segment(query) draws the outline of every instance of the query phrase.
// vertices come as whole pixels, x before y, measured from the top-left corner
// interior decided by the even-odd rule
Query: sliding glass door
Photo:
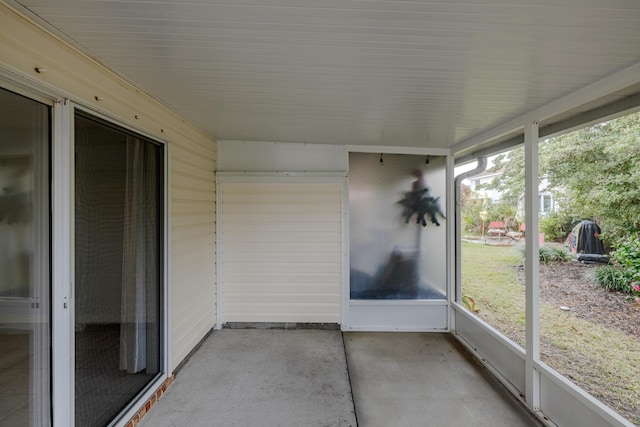
[[[37,102],[0,88],[0,426],[33,426],[50,425],[50,338],[49,315],[50,309],[49,238],[49,176],[50,108]]]
[[[161,146],[130,132],[84,114],[76,113],[75,121],[75,426],[100,426],[110,423],[161,372],[162,234],[163,155]]]

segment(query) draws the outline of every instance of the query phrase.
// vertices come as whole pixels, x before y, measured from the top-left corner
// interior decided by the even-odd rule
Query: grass
[[[636,362],[640,353],[640,340],[634,337],[576,317],[571,312],[563,311],[541,301],[540,310],[541,360],[611,407],[636,424],[640,424],[640,363]],[[462,243],[462,279],[463,293],[474,298],[479,309],[477,315],[524,348],[525,340],[525,290],[518,277],[518,271],[522,262],[522,254],[512,247],[489,246],[471,243]]]
[[[522,257],[518,250],[512,247],[490,246],[474,243],[463,243],[462,252],[462,285],[463,293],[474,298],[479,309],[479,316],[520,345],[525,346],[525,298],[524,287],[518,282],[516,267],[521,263]]]

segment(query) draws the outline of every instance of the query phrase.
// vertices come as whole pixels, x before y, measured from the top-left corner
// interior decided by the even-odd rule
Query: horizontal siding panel
[[[341,310],[342,232],[342,183],[225,183],[221,185],[222,197],[222,255],[221,278],[223,289],[223,319],[227,321],[339,322]]]
[[[245,194],[268,193],[273,194],[274,198],[286,194],[303,194],[308,193],[309,186],[313,185],[313,194],[320,194],[324,192],[334,193],[342,188],[340,184],[332,183],[296,183],[291,182],[287,183],[225,183],[223,187],[223,194],[232,194],[236,195]]]
[[[182,158],[184,159],[173,157],[172,170],[181,171],[189,170],[191,175],[205,179],[209,179],[213,175],[215,178],[215,165],[212,165],[211,162],[204,158],[192,156],[194,157]]]
[[[172,171],[179,172],[196,177],[203,179],[208,180],[212,183],[216,182],[215,181],[215,166],[210,169],[204,169],[198,168],[186,162],[178,160],[172,160],[171,169]]]
[[[185,142],[172,146],[171,173],[171,264],[172,287],[171,291],[172,323],[172,367],[177,366],[201,340],[215,323],[216,319],[216,204],[215,167],[216,149],[215,144],[207,146]]]
[[[327,303],[303,302],[298,301],[292,302],[267,302],[267,303],[260,301],[258,302],[244,301],[237,304],[225,304],[224,312],[246,312],[265,313],[274,310],[281,313],[287,311],[291,313],[321,312],[323,307],[334,307],[340,304],[332,303]]]
[[[335,191],[331,192],[297,193],[275,194],[265,193],[251,193],[235,194],[225,190],[222,195],[224,200],[239,205],[253,204],[284,203],[289,202],[322,203],[333,202],[340,203],[341,199],[341,194],[336,194]]]
[[[189,171],[185,172],[178,170],[172,169],[171,173],[172,175],[172,180],[174,184],[173,188],[190,188],[205,189],[212,192],[211,187],[215,187],[215,181],[209,178],[205,178],[193,175]]]
[[[215,192],[210,189],[203,189],[185,188],[174,186],[171,192],[172,200],[176,201],[185,200],[210,201],[215,202]]]
[[[276,240],[283,242],[306,242],[309,247],[313,248],[313,244],[309,242],[311,239],[316,240],[319,242],[334,242],[340,237],[340,233],[334,232],[336,233],[321,232],[315,233],[311,232],[299,233],[257,232],[254,237],[246,233],[235,235],[229,233],[225,233],[224,238],[233,242],[245,242],[249,243],[256,242],[270,242]]]
[[[202,213],[207,213],[215,216],[215,202],[211,201],[207,201],[191,200],[187,201],[183,200],[178,200],[176,201],[172,199],[172,207],[171,211],[172,215],[174,214],[189,213],[187,214]]]
[[[285,306],[298,307],[301,305],[299,293],[278,293],[274,292],[260,293],[243,293],[235,292],[229,295],[224,294],[223,299],[224,303],[231,307],[235,304],[241,306],[255,304],[259,305],[262,304],[270,306]],[[327,294],[306,292],[305,294],[309,301],[314,301],[308,305],[340,305],[340,294],[333,293]]]
[[[225,271],[238,271],[260,273],[264,274],[269,273],[281,273],[285,274],[289,272],[303,272],[307,274],[318,273],[322,273],[326,271],[335,271],[339,269],[340,265],[339,263],[306,263],[285,261],[275,262],[263,262],[257,263],[253,262],[249,263],[240,261],[234,262],[227,262],[224,263]]]
[[[199,228],[202,230],[211,231],[215,231],[216,229],[214,221],[216,219],[212,217],[193,215],[177,215],[172,217],[172,233],[179,232],[183,229],[189,229],[194,227]]]
[[[186,358],[194,347],[200,343],[213,326],[215,321],[215,311],[211,312],[207,312],[205,316],[195,316],[189,321],[179,325],[175,325],[172,329],[172,347],[174,350],[172,353],[172,367],[174,368],[178,366],[180,362]]]
[[[211,236],[206,236],[197,242],[193,241],[176,241],[172,243],[171,252],[172,256],[187,253],[191,253],[195,251],[208,251],[213,254],[215,254],[215,236],[213,235]],[[215,258],[214,256],[212,262],[215,262]]]
[[[335,322],[339,322],[340,314],[340,304],[240,304],[236,305],[230,304],[223,313],[225,321],[232,321],[229,319],[236,319],[233,321],[251,321],[247,319],[258,319],[262,318],[264,320],[254,320],[252,321],[267,322],[276,317],[281,321],[286,322],[299,322],[303,321],[312,322],[323,322],[323,319],[331,318]]]
[[[298,289],[306,293],[311,291],[315,288],[330,289],[336,289],[340,287],[337,284],[341,276],[337,273],[311,273],[306,276],[294,275],[287,276],[281,273],[262,274],[258,273],[253,273],[245,274],[235,272],[227,274],[223,274],[222,279],[224,283],[233,283],[233,292],[245,292],[245,289],[256,289],[262,291],[265,289],[274,289],[274,293],[280,289]]]
[[[336,214],[337,203],[313,202],[263,203],[244,204],[232,203],[223,198],[222,213],[232,215],[251,215],[256,214],[260,215],[271,214],[303,213],[312,212],[331,213]]]
[[[215,228],[215,213],[208,212],[203,214],[197,213],[184,213],[178,213],[172,214],[171,220],[172,226],[172,230],[178,229],[182,227],[187,227],[195,225],[200,225],[204,227],[208,227]]]
[[[318,253],[314,251],[308,251],[306,252],[287,252],[286,255],[287,262],[304,263],[335,264],[339,264],[341,260],[339,253]],[[265,263],[274,263],[282,261],[282,253],[272,251],[266,252],[253,251],[231,251],[227,254],[230,259],[236,256],[246,259],[246,264]]]
[[[190,324],[198,321],[197,319],[201,316],[200,312],[204,314],[210,315],[215,312],[215,289],[212,282],[192,282],[179,292],[172,293],[172,299],[174,303],[174,307],[182,307],[181,314],[176,320],[175,326],[187,330]],[[198,292],[199,298],[193,298],[193,292]],[[184,309],[188,306],[188,310]]]
[[[282,294],[293,293],[301,289],[310,294],[336,293],[335,277],[333,282],[315,282],[305,283],[297,282],[287,283],[282,281],[269,283],[269,282],[256,283],[255,281],[251,280],[244,281],[240,280],[236,280],[234,283],[234,293],[261,293],[266,288],[276,294]]]
[[[177,319],[180,319],[175,325],[184,327],[184,323],[192,322],[194,316],[198,317],[198,311],[205,313],[215,313],[215,294],[214,277],[203,277],[194,275],[194,277],[185,276],[183,280],[199,280],[201,284],[207,283],[207,287],[197,286],[177,292],[172,293],[172,299],[174,307],[190,307],[190,312],[182,315]],[[197,292],[201,297],[196,301],[193,299],[193,292]]]
[[[182,240],[200,237],[206,235],[210,235],[215,236],[215,228],[209,227],[204,227],[200,225],[194,225],[192,226],[188,226],[176,228],[172,233],[172,237],[174,242]]]
[[[179,161],[191,164],[205,170],[210,170],[211,168],[216,166],[215,158],[210,158],[211,153],[196,146],[194,150],[187,146],[174,146],[172,148],[172,158]]]
[[[191,152],[184,150],[177,149],[172,151],[172,157],[173,161],[182,164],[190,165],[194,169],[205,171],[215,171],[215,163],[209,159],[201,155]]]
[[[206,159],[211,163],[215,165],[216,163],[216,148],[209,145],[204,145],[189,143],[182,141],[177,140],[172,143],[171,149],[172,149],[172,157],[180,157],[184,155],[183,153],[191,153]]]
[[[224,248],[225,252],[227,251],[239,253],[245,253],[249,254],[258,253],[258,254],[267,252],[287,254],[311,252],[312,253],[340,253],[341,249],[341,242],[327,242],[315,243],[312,247],[306,242],[255,242],[249,247],[245,243],[240,241],[236,242],[227,242],[225,239]],[[223,229],[223,235],[226,235]]]
[[[291,212],[286,212],[258,215],[254,213],[245,213],[233,214],[231,215],[223,210],[222,215],[225,216],[225,220],[233,222],[243,222],[247,224],[256,223],[264,224],[268,226],[269,222],[279,221],[284,223],[291,222],[303,222],[309,224],[313,224],[321,222],[340,222],[332,217],[328,219],[326,213],[316,211],[295,213]]]
[[[259,230],[263,232],[293,232],[300,233],[309,232],[309,227],[308,223],[297,221],[292,221],[288,222],[272,222],[264,224],[261,223]],[[228,220],[224,231],[236,234],[234,233],[244,233],[250,228],[254,228],[244,222],[235,220]],[[340,217],[338,216],[335,221],[315,222],[313,228],[313,233],[322,232],[336,232],[336,222],[340,222]]]
[[[214,246],[210,246],[207,250],[199,250],[193,249],[183,253],[177,254],[172,257],[172,274],[178,277],[182,277],[187,274],[192,274],[194,271],[200,273],[210,275],[215,272],[215,261],[211,262],[213,256],[215,255]]]
[[[190,282],[196,284],[200,284],[207,290],[215,286],[215,266],[212,264],[208,270],[198,269],[198,264],[192,262],[180,267],[174,268],[172,271],[172,277],[184,282]],[[192,290],[187,288],[176,288],[172,294],[172,298],[179,298],[175,301],[178,302],[183,301],[187,303],[190,298],[192,298],[191,294]]]
[[[224,317],[227,322],[267,322],[280,323],[284,322],[307,323],[340,323],[340,316],[336,314],[312,313],[298,313],[292,314],[288,313],[284,314],[278,313],[243,313],[241,314],[226,314]]]
[[[181,248],[187,249],[189,245],[195,248],[204,246],[210,244],[214,246],[216,241],[215,236],[215,230],[204,230],[184,229],[180,229],[172,233],[172,244],[176,249]]]
[[[225,321],[232,322],[313,322],[323,323],[327,322],[336,323],[340,323],[340,304],[298,304],[293,305],[281,304],[245,304],[226,307],[223,314]]]

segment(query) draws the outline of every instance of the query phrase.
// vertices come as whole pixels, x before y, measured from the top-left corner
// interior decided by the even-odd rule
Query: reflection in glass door
[[[0,88],[0,426],[37,426],[50,424],[50,344],[49,311],[50,305],[49,248],[49,168],[50,110],[47,106]]]

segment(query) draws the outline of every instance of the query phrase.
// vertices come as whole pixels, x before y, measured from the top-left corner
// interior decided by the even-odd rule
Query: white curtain
[[[132,136],[128,136],[126,151],[126,177],[123,233],[122,288],[121,324],[120,343],[120,369],[132,374],[146,369],[146,374],[159,372],[158,347],[159,343],[158,282],[159,259],[158,254],[158,186],[155,147]]]

